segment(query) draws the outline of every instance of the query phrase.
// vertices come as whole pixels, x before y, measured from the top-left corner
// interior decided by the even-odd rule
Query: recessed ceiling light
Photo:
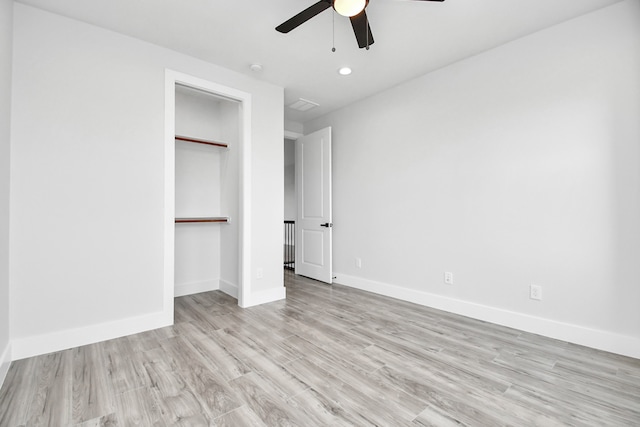
[[[349,75],[352,73],[352,69],[348,67],[343,67],[338,70],[339,74],[344,76]]]

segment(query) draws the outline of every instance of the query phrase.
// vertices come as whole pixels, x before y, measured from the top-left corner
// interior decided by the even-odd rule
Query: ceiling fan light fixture
[[[366,6],[368,0],[333,0],[333,7],[340,15],[348,17],[352,17],[362,12]]]

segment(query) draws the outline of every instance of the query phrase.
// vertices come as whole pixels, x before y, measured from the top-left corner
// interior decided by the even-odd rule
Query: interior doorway
[[[284,144],[284,268],[297,274],[330,284],[333,282],[332,259],[333,222],[332,217],[332,143],[331,126],[306,135],[301,135],[294,139],[285,139]]]
[[[295,271],[295,223],[297,215],[295,181],[295,139],[285,139],[284,142],[284,240],[283,253],[284,263],[283,265],[285,269]]]
[[[219,97],[211,93],[176,84],[175,145],[175,208],[176,222],[174,239],[175,245],[175,297],[216,290],[220,290],[237,299],[238,263],[238,185],[239,105],[237,101]]]
[[[236,297],[240,306],[244,307],[246,301],[250,300],[250,244],[251,238],[250,215],[251,185],[251,166],[250,162],[251,146],[251,95],[233,88],[167,69],[165,76],[165,170],[164,184],[165,192],[164,209],[165,213],[164,226],[164,313],[169,319],[173,320],[173,301],[175,293],[175,255],[176,245],[175,228],[177,223],[184,219],[190,220],[201,219],[199,214],[196,218],[176,218],[176,143],[177,138],[176,127],[176,87],[189,91],[193,91],[214,97],[232,108],[220,108],[221,115],[230,112],[236,113],[237,124],[235,130],[236,135],[233,156],[237,156],[236,185],[230,190],[236,192],[236,209],[227,209],[234,212],[233,216],[207,214],[202,216],[207,220],[226,218],[227,221],[232,221],[234,232],[236,236],[237,248],[230,249],[237,260],[235,275],[236,283],[222,290]],[[201,138],[190,138],[197,140]]]

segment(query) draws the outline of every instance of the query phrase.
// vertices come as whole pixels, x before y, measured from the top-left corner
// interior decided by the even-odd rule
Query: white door
[[[299,138],[296,142],[296,186],[297,206],[296,239],[295,245],[296,249],[295,273],[328,283],[332,283],[332,209],[331,202],[332,198],[331,189],[331,128],[329,127]]]

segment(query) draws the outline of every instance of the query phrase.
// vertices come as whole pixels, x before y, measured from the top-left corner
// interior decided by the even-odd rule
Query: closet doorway
[[[166,122],[165,135],[165,307],[173,309],[173,297],[214,290],[220,290],[236,298],[241,307],[249,297],[250,197],[250,124],[251,98],[249,94],[228,87],[173,71],[167,70],[165,82]]]

